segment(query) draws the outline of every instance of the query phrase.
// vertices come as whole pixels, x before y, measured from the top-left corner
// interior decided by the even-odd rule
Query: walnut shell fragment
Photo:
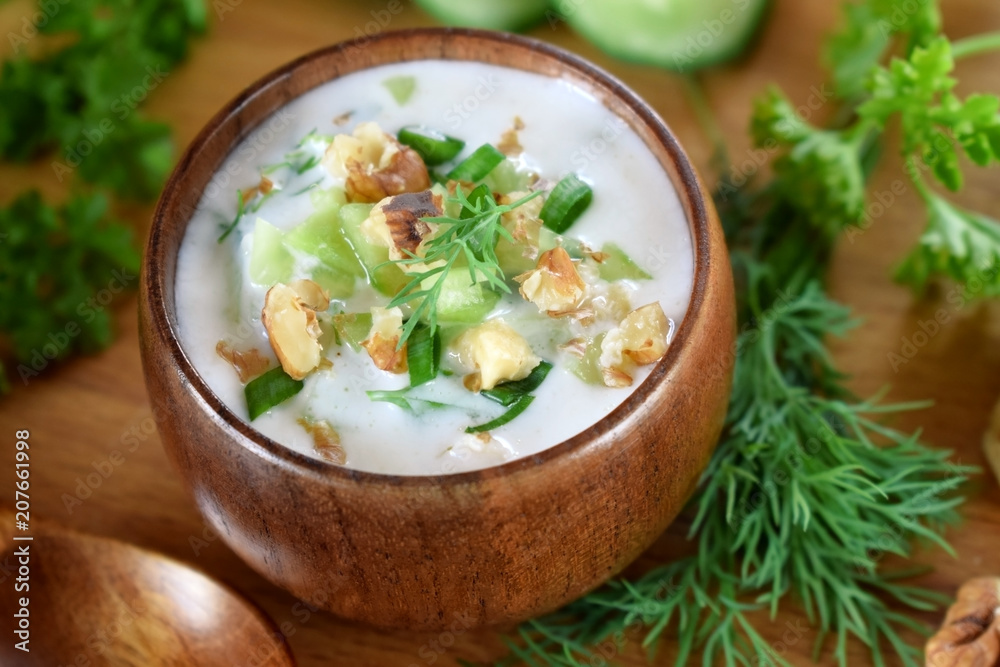
[[[374,122],[366,122],[358,125],[351,134],[336,135],[324,155],[323,164],[334,177],[345,177],[345,191],[349,202],[375,203],[389,196],[424,190],[430,188],[430,180],[425,163],[416,151],[400,143],[392,136],[386,133]]]
[[[300,280],[290,284],[276,283],[266,294],[261,319],[269,337],[270,344],[285,372],[294,379],[301,380],[320,365],[322,358],[322,347],[319,342],[321,331],[317,318],[317,312],[326,310],[329,306],[329,297],[319,285],[310,280]]]
[[[949,608],[941,628],[926,644],[925,653],[927,667],[1000,667],[1000,577],[984,577],[970,580],[959,589],[956,602]]]
[[[515,280],[520,283],[520,295],[538,307],[540,312],[547,312],[553,316],[572,313],[584,295],[586,286],[567,251],[560,246],[542,253],[538,260],[536,269],[516,277]]]

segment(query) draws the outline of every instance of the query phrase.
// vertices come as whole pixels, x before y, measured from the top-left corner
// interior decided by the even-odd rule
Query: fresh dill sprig
[[[415,302],[414,310],[405,324],[398,344],[401,349],[419,322],[425,321],[433,333],[437,328],[437,304],[447,277],[454,269],[468,269],[471,284],[485,282],[489,288],[509,293],[509,289],[495,251],[496,245],[500,238],[515,242],[510,233],[502,224],[502,216],[542,193],[536,191],[509,204],[499,205],[492,196],[479,197],[472,202],[461,187],[457,187],[454,195],[447,200],[459,206],[459,217],[442,216],[422,218],[426,222],[438,226],[436,234],[425,243],[425,253],[387,262],[402,266],[427,265],[426,270],[410,274],[412,278],[393,298],[387,307],[392,308]]]

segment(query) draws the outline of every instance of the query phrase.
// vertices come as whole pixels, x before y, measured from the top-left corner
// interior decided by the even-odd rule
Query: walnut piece
[[[316,315],[318,311],[325,311],[329,306],[329,297],[320,286],[310,280],[300,280],[290,284],[277,283],[267,291],[261,316],[262,322],[268,334],[270,343],[284,370],[292,379],[301,380],[318,367],[321,361],[322,347],[318,341],[321,332]]]
[[[533,353],[530,346],[523,337],[501,319],[492,319],[463,332],[454,343],[462,364],[476,372],[465,378],[464,385],[471,391],[494,388],[499,382],[524,379],[542,360]]]
[[[426,166],[420,156],[412,149],[399,143],[394,137],[386,133],[374,122],[366,122],[358,125],[351,134],[336,135],[324,155],[323,164],[333,176],[345,178],[345,190],[349,202],[377,202],[388,196],[429,189],[430,181]]]
[[[567,251],[561,247],[557,247],[543,253],[539,258],[536,269],[516,277],[515,280],[520,283],[520,295],[537,306],[540,312],[547,312],[551,315],[568,314],[575,310],[583,296],[586,287]]]
[[[367,338],[361,344],[367,351],[375,366],[381,370],[397,374],[405,373],[408,369],[406,344],[397,349],[403,326],[401,309],[397,307],[389,309],[381,307],[372,307],[371,311],[373,323]]]
[[[601,354],[599,363],[605,383],[608,387],[617,387],[630,386],[633,380],[632,371],[633,367],[654,363],[664,355],[668,347],[671,324],[657,301],[635,309],[625,317],[617,327],[608,332],[601,344]]]
[[[299,418],[297,422],[312,436],[316,453],[325,460],[338,465],[346,464],[346,453],[341,444],[339,434],[330,423],[324,420],[315,421],[303,418]]]
[[[373,207],[360,229],[370,243],[389,249],[389,255],[391,260],[410,259],[424,254],[424,243],[431,238],[437,229],[437,225],[425,222],[420,218],[441,216],[443,212],[441,196],[429,190],[416,193],[407,193],[384,198]],[[399,264],[405,272],[424,272],[428,267],[425,263]]]
[[[216,351],[217,355],[228,362],[236,371],[242,384],[268,371],[271,362],[255,347],[248,350],[238,350],[227,341],[221,340],[217,342]]]
[[[927,667],[1000,667],[1000,577],[986,577],[969,580],[959,589],[956,602],[949,608],[941,628],[926,644],[925,653]]]

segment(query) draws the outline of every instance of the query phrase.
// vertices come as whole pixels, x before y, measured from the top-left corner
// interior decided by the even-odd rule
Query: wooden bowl
[[[224,108],[192,143],[171,177],[158,204],[147,245],[141,284],[141,347],[149,394],[160,415],[162,441],[209,524],[239,556],[265,577],[304,600],[344,617],[378,626],[427,630],[515,622],[552,610],[598,586],[630,563],[661,534],[682,508],[708,462],[724,421],[734,359],[735,311],[731,274],[722,232],[710,200],[676,138],[650,108],[613,77],[563,50],[523,37],[470,30],[426,29],[387,33],[313,52],[262,78]],[[676,186],[690,224],[695,252],[695,276],[689,309],[669,350],[628,400],[589,429],[536,455],[484,470],[443,476],[396,476],[351,470],[305,456],[259,434],[227,408],[194,369],[178,343],[174,282],[178,251],[189,218],[216,169],[245,136],[288,101],[325,82],[371,66],[418,59],[473,60],[564,78],[587,90],[628,123],[652,150]]]

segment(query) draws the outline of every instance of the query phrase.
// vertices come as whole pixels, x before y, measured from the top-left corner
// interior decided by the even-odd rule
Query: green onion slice
[[[245,387],[245,396],[251,421],[300,392],[304,386],[304,382],[293,379],[279,366],[264,373],[248,383]]]
[[[414,415],[420,415],[429,410],[455,407],[448,404],[416,397],[410,395],[411,387],[398,390],[371,390],[365,392],[370,400],[377,402],[387,402],[395,405]]]
[[[440,367],[441,343],[439,330],[432,331],[429,326],[423,323],[418,323],[414,328],[407,341],[407,358],[411,387],[415,387],[433,380],[438,374]]]
[[[427,166],[435,166],[446,162],[456,157],[465,146],[465,142],[433,130],[420,126],[409,126],[401,129],[397,135],[400,142],[416,151],[424,161]]]
[[[490,422],[476,426],[471,426],[465,429],[465,433],[474,433],[488,431],[505,425],[524,412],[534,399],[534,395],[524,394],[513,403],[506,412]]]
[[[504,406],[509,406],[516,402],[525,395],[537,389],[553,367],[551,363],[542,361],[534,368],[528,376],[520,380],[505,382],[491,389],[480,391],[482,395]]]
[[[494,169],[505,160],[504,154],[490,144],[483,144],[447,174],[449,180],[468,182],[476,182],[484,178]]]
[[[591,203],[593,196],[590,186],[574,174],[570,174],[559,181],[546,200],[540,213],[540,217],[546,227],[560,234],[569,228],[583,213]]]

